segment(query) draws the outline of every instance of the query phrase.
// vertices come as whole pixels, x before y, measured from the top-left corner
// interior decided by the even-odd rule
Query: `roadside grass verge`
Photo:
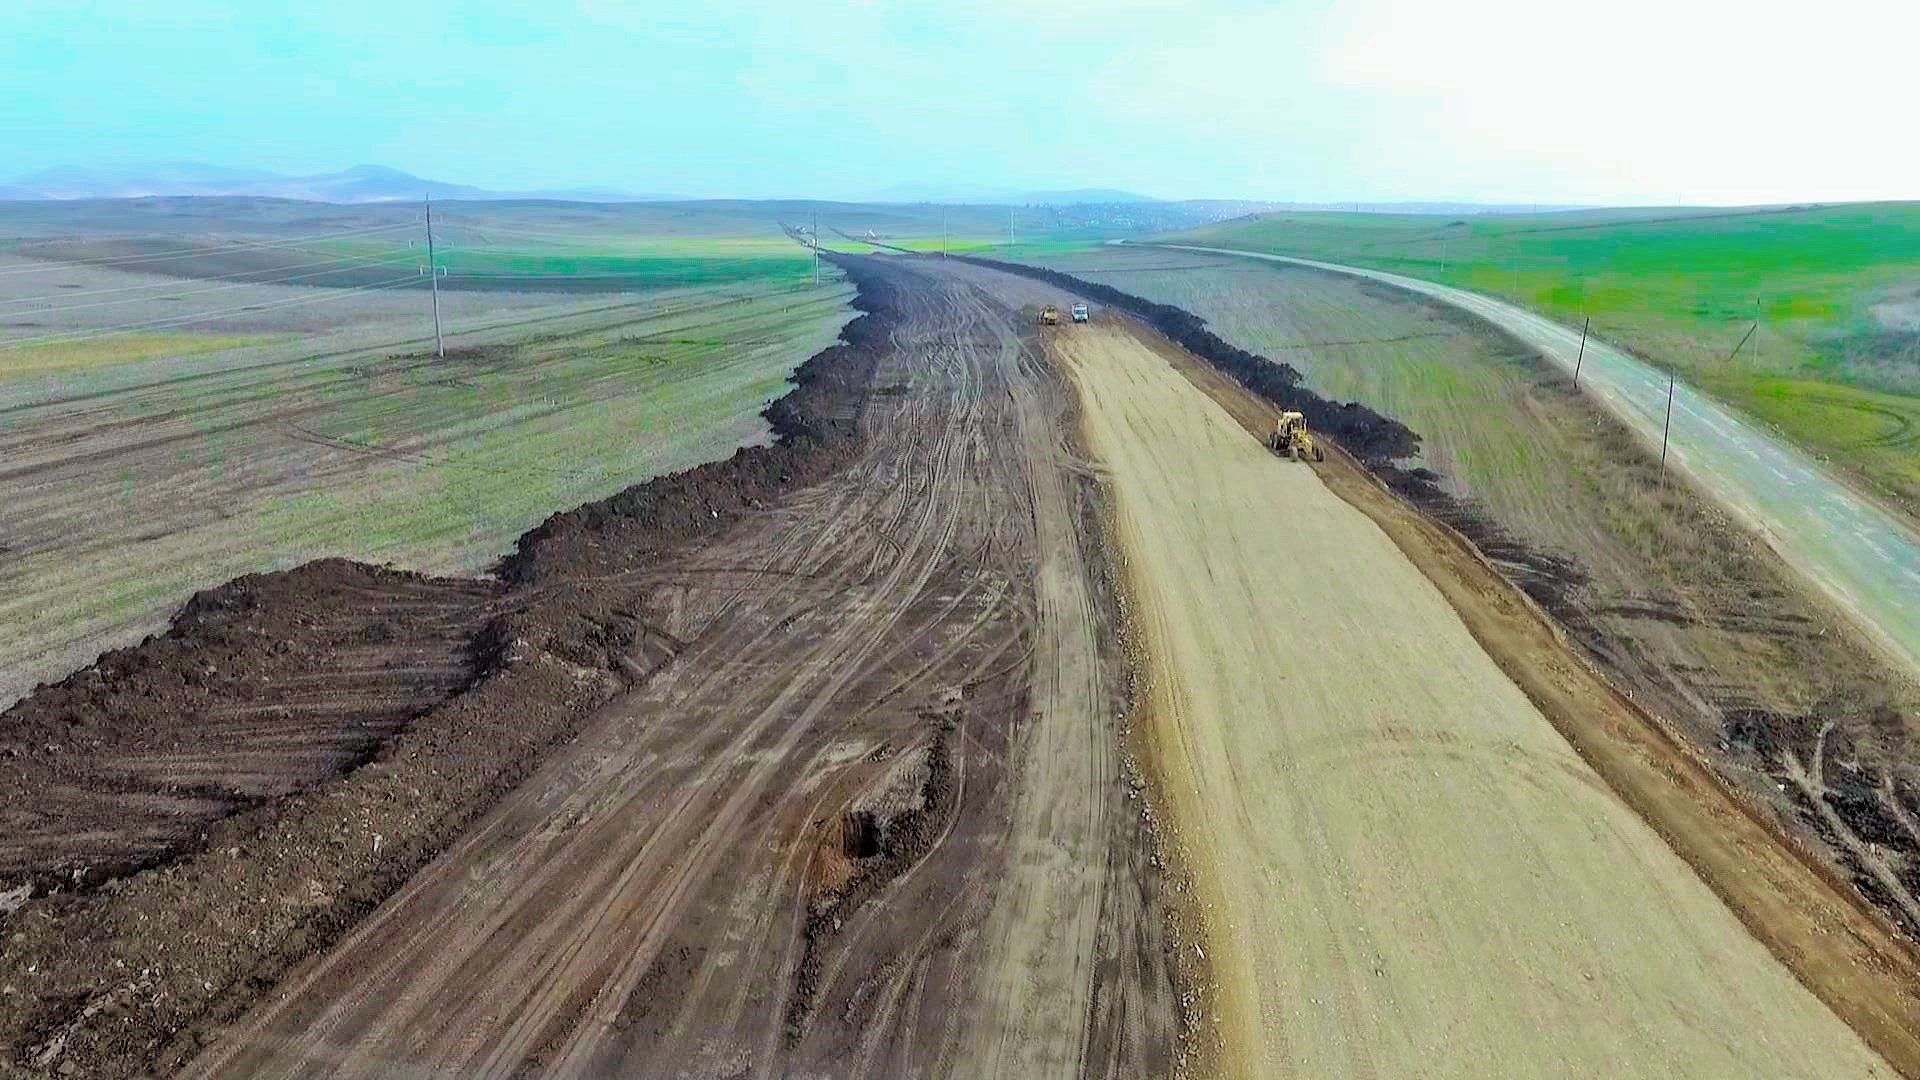
[[[1781,377],[1744,380],[1731,387],[1723,387],[1712,374],[1701,382],[1707,391],[1736,400],[1751,414],[1796,441],[1818,448],[1901,494],[1910,506],[1920,503],[1920,397],[1881,392],[1859,387],[1804,378]]]

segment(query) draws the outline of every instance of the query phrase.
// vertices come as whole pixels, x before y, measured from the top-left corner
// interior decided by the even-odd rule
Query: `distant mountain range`
[[[70,166],[54,168],[16,178],[0,186],[0,199],[50,199],[131,198],[151,196],[244,196],[282,198],[335,203],[366,203],[419,200],[425,195],[448,200],[543,199],[593,202],[667,201],[674,195],[639,194],[596,188],[520,191],[499,191],[426,179],[380,165],[359,165],[340,172],[303,176],[287,176],[263,170],[231,168],[194,163],[162,163],[115,166]]]
[[[258,169],[234,168],[187,162],[65,167],[52,168],[0,182],[0,200],[62,200],[186,196],[266,197],[337,203],[369,203],[418,200],[424,196],[448,200],[543,199],[591,202],[684,201],[686,196],[585,187],[533,190],[495,190],[425,178],[380,165],[360,165],[335,173],[293,176]],[[1152,198],[1127,191],[1093,188],[1032,191],[962,184],[900,184],[868,195],[864,201],[887,203],[1054,205],[1152,203]]]
[[[1023,190],[964,184],[898,184],[868,194],[862,201],[882,203],[926,203],[952,205],[1054,205],[1148,203],[1160,201],[1152,197],[1117,189],[1089,188],[1042,190]]]
[[[260,169],[235,168],[188,162],[98,166],[66,166],[53,168],[0,182],[0,200],[61,200],[188,196],[265,197],[336,203],[369,203],[418,200],[426,195],[445,200],[543,199],[590,202],[683,201],[685,196],[584,187],[534,190],[495,190],[425,178],[380,165],[360,165],[338,172],[294,177]],[[961,184],[902,184],[868,195],[865,201],[891,203],[1054,205],[1152,203],[1153,198],[1126,191],[1096,188],[1032,191]]]
[[[363,164],[335,173],[289,176],[265,170],[179,162],[51,168],[0,183],[0,200],[65,200],[134,198],[158,196],[260,197],[349,204],[417,201],[427,195],[444,200],[546,200],[605,203],[691,201],[697,197],[588,187],[530,190],[496,190],[423,178],[381,165]],[[867,193],[861,201],[871,203],[1076,207],[1138,208],[1184,206],[1217,214],[1236,207],[1240,213],[1298,210],[1362,211],[1379,213],[1454,214],[1575,209],[1564,205],[1495,205],[1460,202],[1285,203],[1232,200],[1163,200],[1123,190],[1102,188],[1026,190],[959,183],[906,183]]]

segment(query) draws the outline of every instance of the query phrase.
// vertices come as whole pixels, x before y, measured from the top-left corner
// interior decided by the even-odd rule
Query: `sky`
[[[900,185],[1043,189],[1106,186],[1152,195],[1316,202],[1420,200],[1573,204],[1734,204],[1920,198],[1912,74],[1920,17],[1916,0],[1823,0],[1819,4],[1718,0],[1390,0],[954,2],[870,0],[476,3],[6,1],[0,40],[0,181],[53,166],[187,160],[300,174],[375,162],[439,180],[503,189],[590,186],[690,196],[860,198]]]

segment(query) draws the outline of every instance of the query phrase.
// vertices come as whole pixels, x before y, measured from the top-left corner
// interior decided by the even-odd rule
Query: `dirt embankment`
[[[1315,473],[1328,490],[1372,520],[1441,593],[1485,650],[1595,772],[1720,896],[1753,936],[1904,1075],[1920,1075],[1920,956],[1840,879],[1781,832],[1778,821],[1726,783],[1699,751],[1679,739],[1567,646],[1563,629],[1536,604],[1527,604],[1507,572],[1455,531],[1389,494],[1384,482],[1337,450]],[[1253,435],[1271,429],[1275,408],[1248,395],[1219,372],[1171,349],[1162,355]]]
[[[1221,371],[1259,398],[1304,414],[1311,430],[1330,436],[1398,493],[1470,538],[1490,558],[1509,569],[1516,582],[1557,616],[1575,622],[1585,621],[1569,598],[1586,577],[1572,559],[1525,544],[1472,502],[1449,493],[1440,484],[1441,477],[1427,469],[1401,464],[1420,448],[1420,436],[1404,424],[1361,403],[1332,401],[1302,385],[1303,375],[1293,366],[1232,345],[1207,328],[1205,320],[1190,312],[1051,269],[967,256],[954,256],[962,261],[1037,279],[1086,296],[1134,316]],[[1449,310],[1448,318],[1471,318]]]
[[[799,366],[791,378],[793,388],[763,413],[776,437],[773,445],[742,448],[729,458],[633,486],[608,498],[551,517],[522,536],[497,569],[502,580],[521,585],[538,584],[559,574],[577,575],[597,565],[633,569],[635,557],[668,550],[718,531],[779,494],[816,482],[841,468],[857,454],[860,413],[878,356],[890,345],[901,306],[894,283],[855,260],[834,260],[860,290],[851,304],[864,314],[844,326],[838,343]]]
[[[0,717],[0,887],[29,882],[36,893],[83,890],[200,846],[203,830],[223,818],[270,802],[359,765],[424,711],[472,685],[486,659],[478,645],[489,605],[503,592],[496,583],[433,578],[338,560],[322,560],[285,573],[250,575],[196,595],[176,615],[169,630],[139,646],[116,650],[57,685],[42,687]]]
[[[1558,624],[1628,695],[1672,726],[1763,814],[1773,815],[1814,861],[1851,880],[1858,892],[1912,937],[1920,931],[1920,771],[1911,712],[1916,692],[1752,535],[1692,489],[1666,478],[1633,435],[1610,417],[1578,401],[1563,379],[1543,371],[1538,408],[1553,412],[1569,433],[1565,447],[1592,493],[1591,541],[1576,553],[1529,541],[1481,504],[1445,491],[1437,474],[1403,463],[1420,438],[1405,426],[1356,406],[1336,406],[1301,386],[1294,369],[1223,342],[1190,313],[1045,268],[969,259],[1102,300],[1162,330],[1261,399],[1305,412],[1319,431],[1330,434],[1396,493],[1463,536]]]
[[[881,281],[849,262],[864,314],[846,326],[841,341],[800,368],[794,389],[767,410],[779,440],[555,517],[525,536],[495,582],[432,579],[336,560],[239,580],[195,597],[165,634],[112,654],[0,715],[0,817],[9,826],[0,864],[0,1071],[112,1077],[177,1058],[244,1010],[294,964],[332,944],[577,732],[591,710],[643,674],[633,657],[672,653],[672,639],[657,639],[643,595],[618,579],[677,546],[721,530],[756,502],[815,483],[851,458],[872,369],[896,319]]]
[[[968,256],[952,256],[962,261],[1044,281],[1136,316],[1168,338],[1228,374],[1254,394],[1304,414],[1311,429],[1331,435],[1356,456],[1371,464],[1383,464],[1412,455],[1419,446],[1418,436],[1404,425],[1357,402],[1342,403],[1326,399],[1301,385],[1302,374],[1290,365],[1255,354],[1228,343],[1206,327],[1205,321],[1184,309],[1151,301],[1108,286],[1049,269]]]
[[[1735,909],[1775,935],[1766,941],[1857,1021],[1877,1022],[1869,1037],[1912,1054],[1912,999],[1905,983],[1862,974],[1888,954],[1849,948],[1859,913],[1830,918],[1830,889],[1739,814],[1728,817],[1713,781],[1674,780],[1672,748],[1648,749],[1643,724],[1485,563],[1334,454],[1324,467],[1279,463],[1255,441],[1275,420],[1270,405],[1225,415],[1182,377],[1198,370],[1233,396],[1247,397],[1200,363],[1163,364],[1139,329],[1114,320],[1055,337],[1082,392],[1093,451],[1113,484],[1138,607],[1154,648],[1155,718],[1180,838],[1202,863],[1226,1074],[1485,1076],[1489,1059],[1518,1075],[1715,1075],[1889,1075],[1870,1052],[1741,927],[1701,880],[1726,888]],[[1318,615],[1276,620],[1275,603]]]

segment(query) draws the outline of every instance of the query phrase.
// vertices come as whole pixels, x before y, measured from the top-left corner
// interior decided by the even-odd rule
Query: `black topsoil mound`
[[[858,447],[859,417],[875,363],[888,344],[896,322],[896,291],[890,280],[865,260],[828,255],[858,288],[851,305],[863,313],[845,326],[837,343],[803,363],[791,377],[793,388],[763,412],[776,438],[771,445],[740,448],[729,458],[637,484],[605,499],[553,515],[518,539],[515,551],[500,561],[496,572],[511,585],[533,585],[550,579],[557,569],[578,571],[577,554],[599,534],[628,525],[644,524],[644,532],[626,535],[623,561],[631,562],[637,544],[642,552],[668,550],[719,530],[746,512],[792,488],[821,481],[849,462]]]

